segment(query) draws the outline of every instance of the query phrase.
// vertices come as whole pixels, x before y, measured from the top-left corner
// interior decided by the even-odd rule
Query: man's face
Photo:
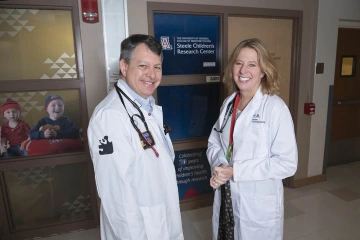
[[[47,111],[49,115],[49,116],[52,120],[56,120],[62,116],[64,112],[64,104],[62,100],[60,99],[56,99],[52,101],[48,104]]]
[[[12,108],[7,110],[4,112],[4,117],[10,122],[17,122],[19,118],[20,114],[19,110],[16,109],[16,108]]]
[[[120,62],[120,68],[124,79],[131,89],[135,91],[139,95],[144,98],[148,98],[155,90],[161,82],[162,74],[162,64],[161,57],[152,52],[145,44],[139,44],[135,49],[133,53],[132,59],[128,65],[123,59]]]

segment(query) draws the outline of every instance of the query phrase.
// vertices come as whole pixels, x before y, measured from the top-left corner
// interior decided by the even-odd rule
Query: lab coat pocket
[[[144,220],[146,234],[147,236],[147,240],[169,240],[169,235],[168,231],[167,224],[166,212],[164,204],[148,207],[140,207],[141,212]]]
[[[244,196],[240,196],[240,220],[241,224],[247,227],[254,228],[265,228],[272,227],[275,223],[277,211],[277,200],[276,196],[264,196],[258,197]]]

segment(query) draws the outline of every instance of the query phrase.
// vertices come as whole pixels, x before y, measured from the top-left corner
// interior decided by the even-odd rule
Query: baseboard
[[[180,210],[182,211],[186,211],[204,207],[211,206],[213,205],[214,198],[214,194],[212,193],[208,194],[204,194],[186,199],[182,200],[180,200]]]
[[[295,188],[301,187],[313,184],[320,182],[326,181],[326,174],[320,174],[322,175],[318,175],[310,177],[309,177],[302,179],[295,180],[294,178],[293,182],[292,187]]]

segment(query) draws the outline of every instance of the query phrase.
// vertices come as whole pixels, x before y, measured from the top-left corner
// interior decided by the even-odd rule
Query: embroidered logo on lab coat
[[[260,119],[260,115],[258,113],[254,113],[256,114],[253,114],[252,118],[252,122],[255,123],[264,123],[266,122]]]
[[[99,145],[99,154],[101,155],[112,154],[113,152],[113,146],[112,141],[111,143],[108,139],[108,136],[104,136],[104,138],[100,140],[99,141],[101,145]]]
[[[150,146],[146,143],[140,135],[139,136],[141,144],[144,150],[148,149],[149,148],[150,148],[155,145],[155,141],[150,131],[146,131],[141,134],[146,138],[150,145]]]

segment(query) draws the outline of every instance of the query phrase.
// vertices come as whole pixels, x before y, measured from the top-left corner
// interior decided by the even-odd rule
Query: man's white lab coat
[[[174,158],[174,151],[168,133],[165,138],[170,149],[170,155],[163,137],[163,116],[161,107],[154,105],[151,116],[142,108],[140,108],[143,113],[155,143],[155,147],[159,154],[158,158],[151,148],[144,150],[138,134],[133,127],[115,89],[96,107],[91,119],[88,130],[89,145],[95,172],[95,176],[98,193],[101,200],[101,240],[183,240],[177,183],[173,162]],[[125,104],[130,116],[139,113],[123,95]],[[146,131],[145,127],[140,119],[136,117],[134,119],[142,132]],[[118,83],[119,87],[132,99],[129,93]]]

